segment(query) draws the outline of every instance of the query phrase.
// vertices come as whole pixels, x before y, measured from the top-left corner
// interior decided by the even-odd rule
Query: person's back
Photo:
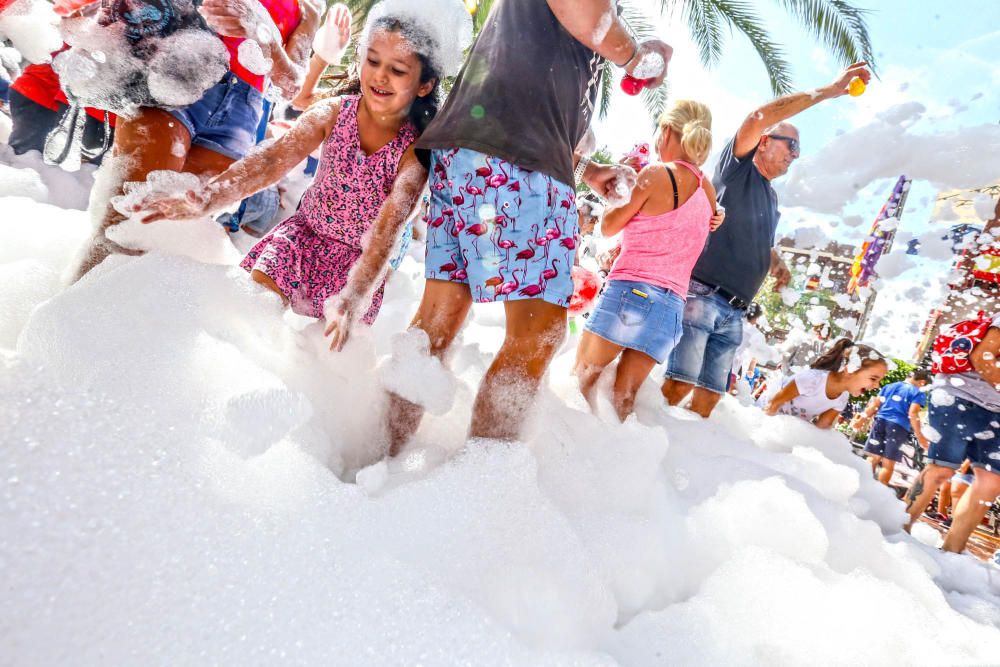
[[[884,386],[879,392],[882,402],[876,417],[890,421],[909,430],[912,428],[909,416],[910,406],[918,402],[921,406],[926,404],[925,394],[915,385],[906,381],[901,381]]]
[[[643,171],[643,177],[654,179],[649,190],[653,193],[636,215],[632,217],[622,232],[621,252],[608,277],[609,280],[628,280],[644,282],[668,289],[680,295],[685,294],[693,266],[709,234],[709,222],[713,213],[710,199],[703,186],[703,174],[689,163],[678,160],[673,163],[652,165]]]

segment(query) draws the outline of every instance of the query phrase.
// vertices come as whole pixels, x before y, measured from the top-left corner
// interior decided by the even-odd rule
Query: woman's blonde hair
[[[681,145],[684,151],[693,163],[700,166],[706,161],[711,150],[712,140],[711,127],[712,119],[711,112],[707,106],[694,100],[677,100],[672,107],[661,115],[658,121],[658,126],[661,133],[669,127],[679,136]]]

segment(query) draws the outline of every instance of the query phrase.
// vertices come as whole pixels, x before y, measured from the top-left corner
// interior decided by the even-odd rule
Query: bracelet
[[[627,69],[632,62],[638,56],[640,48],[638,42],[635,42],[634,50],[632,56],[623,64],[619,66],[622,69]]]
[[[592,161],[590,157],[582,156],[581,157],[576,166],[574,172],[574,178],[577,185],[582,181],[584,173],[587,167]]]

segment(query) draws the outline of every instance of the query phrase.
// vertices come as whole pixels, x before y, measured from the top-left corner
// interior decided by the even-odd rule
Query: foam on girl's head
[[[433,70],[442,77],[455,76],[464,61],[464,51],[472,42],[472,24],[470,15],[461,0],[427,0],[417,4],[409,0],[382,0],[369,11],[363,32],[358,45],[359,55],[364,53],[373,34],[388,20],[397,21],[402,27],[401,32],[412,45],[417,53],[427,58]]]

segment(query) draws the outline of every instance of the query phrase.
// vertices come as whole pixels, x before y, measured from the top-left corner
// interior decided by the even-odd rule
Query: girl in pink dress
[[[623,232],[621,251],[609,274],[598,304],[589,318],[578,349],[576,371],[584,397],[594,407],[594,387],[603,369],[619,357],[612,400],[621,421],[632,412],[636,393],[656,363],[663,363],[682,334],[684,300],[691,271],[705,244],[708,234],[722,223],[722,214],[716,211],[715,190],[696,165],[703,164],[711,149],[711,114],[705,104],[684,100],[676,102],[660,119],[654,148],[660,160],[643,167],[628,204],[606,210],[600,227],[605,238]]]
[[[313,104],[287,133],[269,146],[242,159],[199,190],[180,196],[149,196],[133,208],[137,211],[152,211],[142,222],[203,217],[273,184],[322,144],[322,157],[316,179],[303,198],[299,210],[256,244],[241,263],[255,281],[275,291],[296,312],[316,318],[324,317],[327,299],[338,294],[336,313],[339,321],[372,323],[379,310],[386,266],[395,242],[426,183],[428,172],[416,155],[413,143],[436,113],[440,57],[421,51],[436,43],[411,16],[372,11],[358,50],[360,65],[359,78],[344,88],[342,95]],[[345,338],[347,326],[341,327],[340,338]]]

